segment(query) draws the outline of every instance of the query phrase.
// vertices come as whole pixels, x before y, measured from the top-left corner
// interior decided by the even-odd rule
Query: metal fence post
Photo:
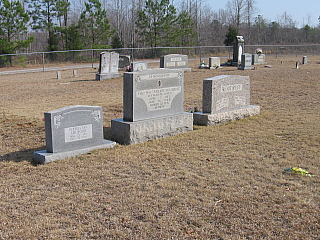
[[[43,72],[45,72],[45,62],[44,51],[42,54],[42,62],[43,68]]]

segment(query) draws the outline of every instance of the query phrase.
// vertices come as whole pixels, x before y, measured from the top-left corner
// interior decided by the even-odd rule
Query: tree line
[[[37,51],[46,51],[92,49],[147,47],[204,46],[212,46],[231,45],[229,38],[235,35],[243,35],[247,44],[286,44],[319,43],[320,27],[306,24],[302,28],[298,28],[296,22],[285,12],[275,21],[268,20],[261,15],[257,15],[256,4],[255,0],[228,0],[225,9],[214,10],[208,6],[204,0],[77,0],[0,0],[0,54],[7,54],[26,51],[32,52]]]

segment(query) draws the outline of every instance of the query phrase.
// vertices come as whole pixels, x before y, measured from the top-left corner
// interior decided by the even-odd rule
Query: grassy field
[[[62,79],[58,80],[55,72],[0,76],[0,239],[298,239],[320,239],[320,156],[319,152],[320,146],[320,56],[309,56],[309,64],[295,68],[295,62],[303,58],[293,56],[274,58],[266,56],[268,63],[273,68],[266,68],[262,65],[255,70],[241,71],[232,66],[215,70],[197,69],[198,60],[189,63],[193,70],[185,74],[185,107],[202,106],[202,82],[204,78],[222,75],[240,75],[251,76],[251,104],[261,106],[261,114],[250,118],[210,127],[193,126],[195,131],[167,138],[129,146],[119,145],[112,149],[97,150],[87,154],[43,165],[33,165],[32,152],[45,149],[43,113],[52,110],[70,105],[97,105],[103,107],[104,115],[105,137],[109,136],[110,119],[122,118],[122,78],[94,82],[96,69],[78,69],[78,77],[73,79],[71,70],[62,71]],[[300,167],[314,173],[313,178],[283,171],[291,167]],[[154,63],[151,67],[157,67],[158,63]]]

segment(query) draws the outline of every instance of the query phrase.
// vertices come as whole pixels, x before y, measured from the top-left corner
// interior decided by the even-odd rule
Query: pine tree
[[[24,10],[19,1],[0,0],[0,54],[11,54],[18,50],[22,48],[28,47],[31,42],[33,41],[33,37],[29,37],[23,40],[21,38],[22,34],[27,33],[27,24],[29,20],[29,16]],[[12,65],[11,58],[9,57],[10,66]]]
[[[227,34],[226,35],[225,34],[226,38],[223,43],[227,46],[232,46],[234,44],[234,40],[235,38],[238,34],[238,33],[237,29],[231,26],[229,26]]]
[[[88,47],[93,48],[111,48],[108,44],[112,33],[109,21],[106,12],[102,7],[101,3],[97,0],[89,0],[85,5],[85,9],[82,13],[80,17],[79,25],[81,34],[83,37],[83,41]]]

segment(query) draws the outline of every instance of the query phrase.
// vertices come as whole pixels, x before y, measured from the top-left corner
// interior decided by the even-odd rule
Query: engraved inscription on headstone
[[[203,112],[194,112],[194,123],[198,125],[204,125],[209,126],[240,119],[258,114],[260,113],[260,107],[258,106],[250,105],[250,80],[249,76],[223,75],[205,79],[203,82]]]
[[[99,71],[96,75],[96,80],[103,80],[118,77],[120,76],[120,73],[118,73],[119,59],[119,53],[115,52],[101,52],[100,54],[100,58]]]
[[[252,57],[252,65],[265,64],[265,54],[253,54]]]
[[[236,76],[222,75],[216,77],[205,79],[203,83],[203,113],[213,113],[223,111],[229,111],[234,109],[238,109],[244,107],[249,106],[250,102],[250,81],[248,76]]]
[[[241,65],[237,68],[240,70],[248,70],[253,69],[252,64],[251,66],[252,62],[252,54],[244,53],[246,54],[242,54],[241,57],[242,61],[241,59]]]
[[[45,113],[46,150],[46,151],[34,152],[34,158],[36,162],[43,163],[78,155],[90,151],[94,149],[114,147],[116,143],[103,139],[103,130],[102,107],[98,106],[90,106],[76,105],[66,107],[51,111]]]
[[[152,70],[148,70],[141,72],[132,72],[124,74],[124,97],[124,119],[128,121],[133,121],[168,115],[175,114],[183,112],[183,71],[178,70],[158,69],[154,69]]]
[[[170,55],[161,56],[160,61],[160,68],[170,68],[175,69],[188,68],[188,57],[187,55],[173,54],[168,54]]]

